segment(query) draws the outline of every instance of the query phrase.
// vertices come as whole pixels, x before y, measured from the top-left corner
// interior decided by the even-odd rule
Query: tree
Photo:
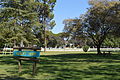
[[[38,12],[39,22],[42,23],[42,31],[37,34],[41,34],[41,35],[44,34],[43,36],[40,37],[43,37],[44,39],[43,41],[44,41],[44,51],[46,51],[46,47],[47,47],[47,40],[46,40],[46,27],[47,29],[52,29],[55,26],[55,21],[54,20],[52,20],[54,18],[53,10],[56,2],[56,0],[37,0],[37,2],[40,2],[42,4],[38,6],[37,11]],[[44,37],[43,36],[44,36]]]
[[[38,22],[37,13],[35,12],[34,11],[36,4],[35,4],[34,0],[4,0],[0,2],[1,3],[1,7],[0,12],[1,13],[0,20],[0,28],[3,28],[2,32],[1,32],[4,36],[4,41],[7,43],[14,43],[14,45],[20,45],[22,41],[23,42],[26,44],[27,44],[32,41],[36,39],[32,31],[33,27],[37,24],[38,24]],[[34,38],[32,39],[29,38]]]
[[[28,45],[29,44],[34,45],[39,43],[39,45],[41,40],[43,43],[43,34],[45,31],[46,25],[49,25],[49,29],[53,29],[51,28],[55,25],[55,21],[53,20],[52,20],[54,16],[52,12],[55,4],[56,0],[1,0],[0,2],[1,7],[0,14],[1,12],[0,19],[0,28],[3,29],[2,32],[0,32],[2,35],[0,39],[2,39],[2,41],[9,43],[14,43],[14,45],[19,45],[22,41],[27,47]]]
[[[94,44],[97,48],[98,55],[99,54],[101,54],[100,48],[102,44],[106,38],[108,36],[112,33],[115,33],[116,28],[120,28],[120,26],[118,25],[120,25],[119,21],[120,17],[119,14],[120,16],[120,7],[119,9],[120,5],[120,2],[118,1],[110,1],[106,2],[96,2],[98,3],[92,6],[84,17],[83,26],[83,32],[88,35],[85,36],[88,36],[93,40]]]
[[[65,19],[63,22],[65,26],[64,25],[64,30],[63,31],[68,35],[66,37],[69,44],[72,43],[74,46],[78,47],[82,47],[82,46],[87,44],[88,37],[86,37],[81,33],[83,33],[82,28],[82,19],[81,21],[82,17],[81,19],[82,15],[81,14],[81,17],[80,18],[70,19]]]
[[[106,3],[112,1],[120,1],[120,0],[89,0],[89,4],[91,5],[95,5],[101,2],[102,3]]]
[[[62,39],[60,33],[59,34],[55,34],[50,31],[46,31],[47,46],[50,48],[51,46],[52,48],[59,47],[62,45]]]
[[[85,42],[85,44],[92,44],[93,41],[94,46],[98,48],[97,49],[98,54],[101,54],[100,48],[106,38],[110,36],[111,34],[114,35],[118,36],[119,34],[120,26],[120,11],[119,13],[120,9],[120,2],[118,1],[101,0],[96,0],[98,1],[90,0],[93,1],[91,4],[92,5],[86,14],[80,16],[80,19],[70,19],[64,20],[64,24],[65,24],[64,28],[64,32],[68,33],[69,34],[68,36],[73,42],[75,39],[76,38],[83,39]],[[88,40],[89,42],[89,43],[87,42]],[[118,35],[116,35],[117,33]]]
[[[103,44],[101,45],[104,47],[120,47],[120,37],[116,37],[116,36],[112,34],[110,35],[105,39]]]

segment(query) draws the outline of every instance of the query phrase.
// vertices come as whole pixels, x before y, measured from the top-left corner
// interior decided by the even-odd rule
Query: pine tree
[[[22,40],[25,44],[27,44],[31,42],[35,39],[36,39],[34,33],[33,35],[33,30],[32,30],[35,25],[39,23],[38,20],[37,14],[34,10],[36,5],[38,5],[33,1],[35,0],[8,0],[6,1],[1,1],[1,7],[2,7],[0,11],[1,14],[0,19],[1,19],[0,22],[2,26],[0,26],[2,29],[2,27],[4,28],[2,33],[4,34],[4,38],[6,41],[4,42],[9,43],[14,43],[14,45],[19,45]]]
[[[30,43],[31,45],[36,44],[40,41],[43,41],[42,37],[43,37],[46,27],[47,24],[50,30],[51,29],[53,28],[50,26],[54,26],[56,21],[52,20],[54,16],[53,13],[53,9],[55,5],[56,0],[0,0],[1,9],[0,10],[0,28],[3,30],[0,33],[1,35],[0,40],[1,38],[4,43],[13,43],[15,45],[19,45],[22,41],[26,46]]]

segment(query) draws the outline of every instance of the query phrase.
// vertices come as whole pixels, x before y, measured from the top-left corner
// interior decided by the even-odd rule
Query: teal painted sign
[[[40,51],[13,51],[13,55],[16,56],[31,57],[40,57]]]

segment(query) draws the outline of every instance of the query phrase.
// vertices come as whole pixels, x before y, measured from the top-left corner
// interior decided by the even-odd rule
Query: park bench
[[[38,48],[27,48],[22,47],[18,48],[14,48],[13,55],[16,60],[18,60],[18,64],[19,74],[21,71],[21,63],[22,59],[24,61],[33,61],[33,76],[36,72],[36,66],[38,61],[39,63],[39,59],[36,57],[40,57],[40,50],[42,49]]]
[[[111,55],[112,53],[111,52],[113,51],[102,51],[103,53],[103,55]]]

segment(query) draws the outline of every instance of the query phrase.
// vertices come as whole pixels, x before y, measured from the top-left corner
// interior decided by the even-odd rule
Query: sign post
[[[39,59],[36,57],[40,57],[40,50],[42,49],[38,48],[25,48],[21,47],[23,48],[14,48],[13,55],[16,57],[14,58],[18,60],[18,62],[19,74],[21,71],[21,61],[24,60],[29,61],[33,61],[33,75],[35,75],[36,71],[36,66],[38,61],[39,63]]]

